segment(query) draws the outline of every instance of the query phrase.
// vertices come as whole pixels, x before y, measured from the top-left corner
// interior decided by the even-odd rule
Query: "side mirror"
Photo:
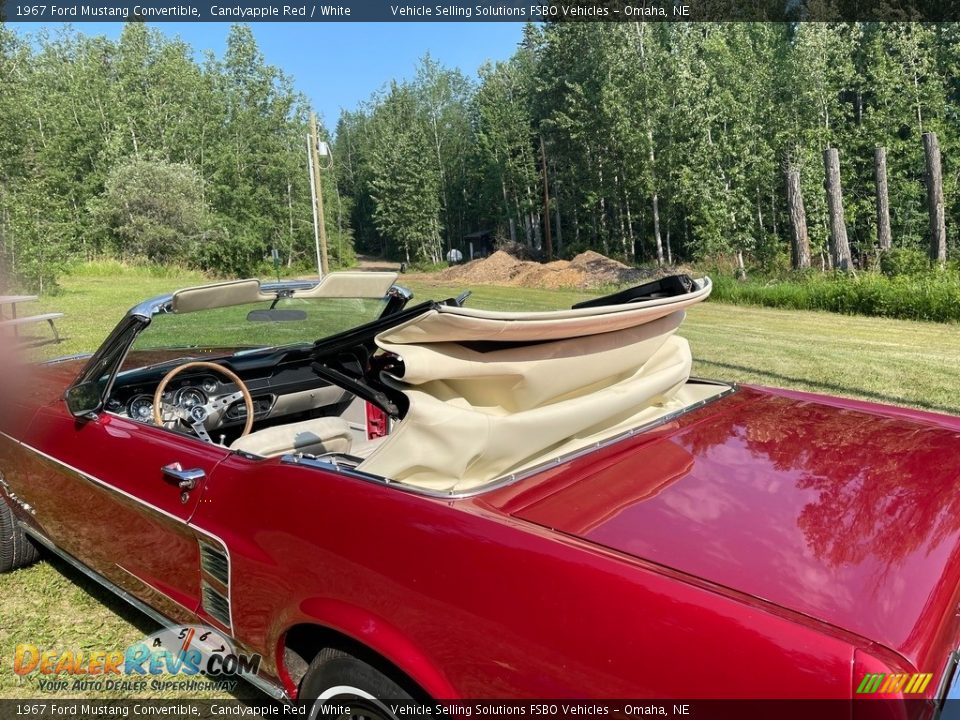
[[[98,382],[89,381],[72,386],[66,391],[65,400],[69,410],[76,418],[85,417],[98,412],[102,409],[101,388]]]

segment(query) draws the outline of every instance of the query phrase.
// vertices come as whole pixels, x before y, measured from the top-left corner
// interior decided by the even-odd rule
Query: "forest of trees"
[[[49,286],[70,262],[107,256],[129,261],[189,265],[229,276],[255,272],[274,246],[290,264],[314,256],[311,199],[306,163],[307,103],[281,71],[266,64],[249,27],[232,26],[224,56],[196,62],[192,48],[142,24],[129,23],[116,42],[71,32],[23,39],[0,23],[0,266],[24,284],[39,289]],[[328,213],[328,232],[334,262],[352,260],[352,245],[344,219],[337,214],[336,184],[327,176],[323,192],[333,211]]]
[[[929,241],[923,134],[936,132],[942,156],[948,250],[956,257],[956,224],[960,216],[960,26],[886,23],[558,23],[526,27],[513,57],[483,66],[475,79],[425,56],[411,79],[392,83],[338,119],[332,140],[333,166],[322,178],[333,267],[351,263],[355,249],[425,264],[436,263],[467,234],[484,230],[545,255],[548,223],[555,257],[593,249],[629,262],[720,261],[777,270],[791,265],[790,197],[803,200],[813,268],[830,267],[824,149],[837,149],[852,266],[868,267],[878,259],[875,160],[884,147],[892,247],[925,254]],[[275,246],[288,264],[309,266],[313,253],[312,213],[304,143],[310,107],[283,72],[265,63],[248,26],[232,27],[224,56],[195,60],[192,47],[138,23],[130,23],[116,41],[72,32],[26,37],[0,26],[0,266],[31,287],[50,286],[71,262],[107,256],[136,262],[177,263],[231,276],[257,272]]]
[[[960,28],[954,25],[871,23],[662,23],[558,23],[525,28],[523,41],[511,59],[482,67],[476,82],[425,57],[413,81],[393,84],[374,96],[360,111],[343,113],[335,130],[341,193],[350,204],[352,225],[359,248],[435,263],[444,248],[474,231],[493,230],[498,237],[543,250],[548,214],[555,254],[565,256],[590,248],[632,262],[725,259],[771,268],[789,266],[791,230],[786,177],[792,174],[803,199],[813,268],[831,266],[823,150],[838,149],[852,265],[863,267],[876,261],[877,233],[874,168],[876,147],[885,148],[892,247],[926,252],[929,239],[923,133],[937,133],[943,159],[948,238],[958,218],[958,118],[960,114]],[[551,203],[544,213],[544,173]]]

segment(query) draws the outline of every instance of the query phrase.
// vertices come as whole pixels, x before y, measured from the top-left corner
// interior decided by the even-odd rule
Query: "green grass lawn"
[[[681,332],[693,344],[695,374],[729,380],[797,388],[960,414],[960,326],[708,303],[692,308]],[[17,642],[32,642],[47,648],[121,649],[156,629],[153,624],[60,562],[46,562],[0,578],[0,697],[40,697],[35,680],[23,681],[12,673],[12,653]],[[108,274],[87,270],[62,280],[63,293],[24,307],[24,314],[55,310],[67,313],[59,324],[67,340],[59,346],[48,345],[33,351],[39,358],[93,350],[128,308],[143,299],[202,281],[199,275],[157,277],[146,272],[114,266]],[[468,304],[475,307],[520,310],[563,308],[590,296],[584,293],[477,286]],[[451,297],[465,288],[406,282],[419,299]],[[256,692],[244,685],[237,695],[257,698]],[[100,693],[105,697],[119,698],[118,693]]]

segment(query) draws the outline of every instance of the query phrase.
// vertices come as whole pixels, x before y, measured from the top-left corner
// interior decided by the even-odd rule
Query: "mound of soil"
[[[570,261],[561,260],[543,264],[525,260],[520,260],[504,251],[498,251],[488,257],[445,269],[436,276],[440,281],[454,281],[471,284],[491,284],[551,289],[566,288],[593,289],[604,286],[633,284],[662,274],[657,271],[634,268],[590,250],[576,256]]]

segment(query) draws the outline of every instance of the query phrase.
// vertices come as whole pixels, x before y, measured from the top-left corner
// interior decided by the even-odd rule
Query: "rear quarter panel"
[[[827,628],[818,629],[662,573],[658,569],[506,517],[476,501],[441,501],[318,469],[234,456],[216,468],[193,522],[220,537],[228,544],[233,565],[231,597],[238,640],[275,661],[284,632],[297,623],[311,622],[334,629],[372,648],[399,667],[434,697],[498,698],[637,697],[665,698],[788,697],[850,698],[853,645]]]

